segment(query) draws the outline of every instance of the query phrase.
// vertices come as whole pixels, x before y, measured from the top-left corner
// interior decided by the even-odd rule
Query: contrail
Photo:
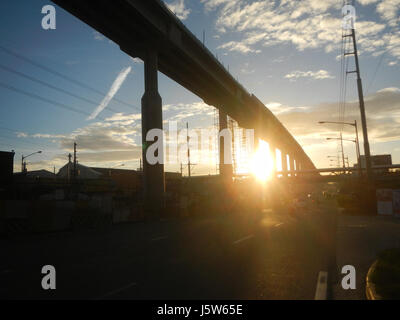
[[[110,89],[106,95],[101,102],[87,119],[87,120],[91,120],[97,117],[97,115],[107,107],[109,103],[120,88],[123,83],[130,72],[131,71],[131,67],[127,67],[121,71],[113,83]]]

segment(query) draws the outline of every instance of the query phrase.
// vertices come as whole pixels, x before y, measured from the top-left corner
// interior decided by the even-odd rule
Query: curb
[[[371,276],[374,271],[375,271],[378,261],[377,259],[371,266],[368,271],[366,279],[366,296],[368,300],[383,300],[381,296],[376,293],[375,285],[371,280]]]

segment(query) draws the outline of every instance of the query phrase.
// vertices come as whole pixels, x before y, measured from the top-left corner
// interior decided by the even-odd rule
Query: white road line
[[[279,223],[274,225],[276,226],[274,227],[278,227],[282,225],[283,225],[283,223]]]
[[[250,239],[254,237],[254,235],[251,235],[247,236],[238,240],[234,241],[233,243],[234,245],[239,243]]]
[[[315,300],[326,300],[327,298],[327,284],[328,272],[324,271],[320,271],[318,277],[318,278],[315,295]]]
[[[137,283],[135,282],[133,282],[129,284],[120,288],[116,289],[105,294],[99,298],[97,299],[103,299],[109,297],[118,293],[127,289],[136,285]]]
[[[151,239],[151,241],[158,241],[163,240],[169,238],[166,236],[163,236],[159,237]]]

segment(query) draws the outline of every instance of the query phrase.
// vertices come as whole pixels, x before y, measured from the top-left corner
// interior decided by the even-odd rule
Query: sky
[[[141,155],[141,131],[140,108],[144,88],[142,60],[128,56],[114,43],[50,1],[32,0],[5,0],[0,2],[2,17],[0,21],[0,150],[6,151],[15,150],[15,170],[20,171],[20,157],[41,150],[42,154],[35,154],[28,158],[28,170],[61,168],[66,162],[76,140],[78,146],[78,162],[88,166],[138,168]],[[327,156],[337,156],[338,147],[337,140],[326,141],[326,137],[338,137],[340,126],[331,124],[319,125],[318,121],[360,121],[355,74],[347,75],[345,109],[342,103],[341,84],[342,0],[254,0],[166,0],[166,4],[196,37],[202,40],[204,31],[206,45],[249,92],[254,94],[274,113],[301,145],[317,167],[328,167],[332,164]],[[400,34],[399,30],[400,0],[359,0],[354,3],[356,10],[356,32],[365,99],[370,146],[372,154],[392,154],[393,162],[400,163]],[[164,127],[175,120],[179,129],[184,129],[188,121],[190,128],[213,128],[215,111],[198,97],[159,72],[159,91],[162,98]],[[193,168],[193,174],[215,174],[216,151],[207,151],[207,162],[201,161]],[[54,5],[56,12],[56,29],[43,30],[42,25],[42,6]],[[344,141],[344,151],[351,164],[356,161],[354,142]],[[354,140],[354,127],[343,125],[343,138]],[[179,164],[165,163],[165,170],[178,172]],[[353,67],[353,58],[348,56],[349,70]]]

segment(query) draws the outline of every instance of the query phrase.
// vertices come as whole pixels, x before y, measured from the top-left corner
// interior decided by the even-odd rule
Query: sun
[[[265,182],[271,178],[274,166],[274,162],[270,152],[269,145],[268,143],[262,140],[259,140],[259,146],[252,158],[250,164],[251,171],[254,176],[261,182]]]

